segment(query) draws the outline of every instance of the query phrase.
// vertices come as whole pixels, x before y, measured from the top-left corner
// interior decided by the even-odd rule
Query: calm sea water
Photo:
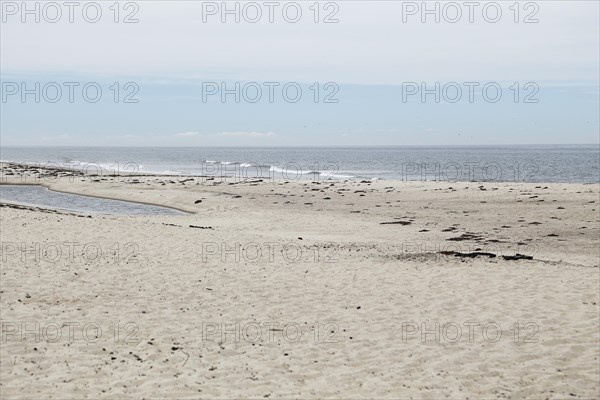
[[[0,160],[43,165],[84,169],[90,172],[120,171],[172,175],[195,175],[280,178],[289,180],[298,179],[395,179],[415,181],[450,181],[509,182],[557,182],[600,183],[600,145],[531,145],[527,146],[482,146],[462,147],[444,146],[376,147],[354,148],[345,147],[295,148],[149,148],[49,147],[0,147]]]

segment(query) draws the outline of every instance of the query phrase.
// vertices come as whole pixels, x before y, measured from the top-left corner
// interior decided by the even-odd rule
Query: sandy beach
[[[2,204],[0,215],[2,235],[0,397],[14,399],[51,398],[178,398],[429,399],[482,398],[591,399],[600,397],[600,283],[599,266],[600,208],[599,185],[474,182],[330,181],[241,180],[197,177],[133,176],[67,176],[54,171],[42,178],[27,168],[3,165],[2,184],[38,183],[58,191],[169,206],[189,212],[184,215],[108,216]]]

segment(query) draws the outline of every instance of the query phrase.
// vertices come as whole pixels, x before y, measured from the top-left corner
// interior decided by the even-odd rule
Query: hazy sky
[[[25,2],[30,13],[23,12],[22,2],[1,1],[2,145],[284,145],[592,143],[599,142],[599,3],[595,1],[521,1],[475,2],[426,2],[429,13],[423,13],[423,2],[375,1],[225,2],[230,13],[223,13],[223,2],[159,1],[122,2],[115,8],[112,1],[81,2],[71,10],[62,3]]]

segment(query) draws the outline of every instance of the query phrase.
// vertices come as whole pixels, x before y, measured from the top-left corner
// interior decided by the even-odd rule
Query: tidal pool
[[[166,207],[119,200],[108,199],[75,194],[52,191],[43,186],[37,185],[0,185],[0,202],[70,211],[100,214],[119,215],[185,215],[185,212]]]

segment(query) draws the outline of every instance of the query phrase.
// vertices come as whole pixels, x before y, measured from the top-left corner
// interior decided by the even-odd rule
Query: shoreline
[[[252,177],[224,175],[178,174],[145,173],[120,171],[118,173],[108,170],[104,173],[93,173],[83,174],[84,169],[70,168],[37,166],[31,164],[19,162],[0,162],[0,185],[9,176],[14,176],[12,173],[6,176],[5,169],[10,168],[20,168],[24,170],[20,172],[45,171],[52,171],[55,173],[65,173],[67,177],[110,178],[126,177],[129,178],[161,178],[165,179],[188,178],[220,179],[225,181],[229,178],[241,182],[254,183],[251,181],[258,181],[281,182],[285,181],[292,182],[309,182],[314,181],[326,183],[336,183],[367,181],[372,182],[382,181],[395,184],[404,183],[425,183],[425,182],[454,184],[471,183],[494,184],[535,184],[539,185],[558,184],[600,185],[600,176],[598,182],[579,182],[565,181],[555,182],[533,181],[495,180],[471,180],[429,179],[408,179],[384,178],[374,177],[370,178],[355,176],[344,178],[327,178],[319,176],[315,179],[308,178],[311,174],[307,173],[300,175],[300,179],[287,179],[282,177],[260,176]],[[40,179],[36,177],[31,178]]]
[[[127,194],[120,191],[115,191],[110,195],[101,193],[103,184],[143,184],[150,180],[161,182],[169,181],[168,185],[175,185],[191,181],[202,187],[213,187],[217,185],[259,185],[263,186],[288,184],[295,185],[306,185],[310,184],[327,185],[361,185],[395,187],[411,190],[421,186],[435,190],[447,185],[479,185],[480,190],[487,185],[503,187],[508,185],[518,187],[534,185],[534,188],[551,186],[582,187],[596,185],[592,183],[571,183],[483,182],[407,181],[376,179],[378,180],[346,180],[342,181],[334,180],[317,181],[305,180],[283,180],[257,179],[247,180],[234,177],[229,179],[210,176],[175,176],[153,175],[112,175],[104,177],[103,175],[81,175],[77,174],[60,176],[53,182],[40,182],[46,180],[45,178],[31,177],[25,174],[16,174],[9,177],[2,174],[5,166],[0,163],[0,186],[7,185],[40,186],[54,192],[96,198],[163,207],[190,214],[196,214],[197,210],[183,204],[175,205],[158,200],[153,201],[135,200],[129,199]],[[81,182],[75,182],[73,178],[87,179],[84,183],[99,183],[83,192]],[[35,168],[36,171],[42,171],[45,176],[47,171],[72,173],[74,171],[59,169],[49,169]],[[130,182],[117,180],[113,178],[141,178]],[[35,179],[39,182],[22,182],[28,179]],[[168,178],[183,178],[183,180],[174,181]],[[63,180],[72,180],[66,184]],[[29,205],[36,207],[41,205]]]
[[[28,173],[40,171],[45,172],[44,177],[48,176],[48,171],[56,173],[61,172],[67,174],[59,177],[55,175],[50,176],[60,178],[105,178],[160,178],[164,179],[173,178],[200,178],[210,180],[220,180],[226,182],[230,180],[241,183],[284,182],[302,182],[339,183],[359,183],[365,181],[372,183],[382,181],[387,183],[400,184],[422,183],[445,184],[510,184],[561,185],[565,184],[574,185],[600,185],[600,181],[596,182],[552,182],[497,180],[431,180],[390,179],[384,178],[372,178],[356,177],[340,179],[332,179],[332,178],[312,180],[308,178],[309,174],[305,174],[299,179],[290,179],[270,177],[249,177],[225,175],[178,174],[143,173],[135,172],[124,172],[105,174],[84,174],[82,169],[75,169],[34,166],[26,163],[8,162],[0,162],[0,185],[8,180],[12,182],[5,184],[19,184],[13,180],[16,175],[24,179],[30,178],[40,180],[44,178],[27,175]],[[6,168],[20,168],[24,170],[17,173],[6,174]],[[25,182],[21,184],[40,184]]]

